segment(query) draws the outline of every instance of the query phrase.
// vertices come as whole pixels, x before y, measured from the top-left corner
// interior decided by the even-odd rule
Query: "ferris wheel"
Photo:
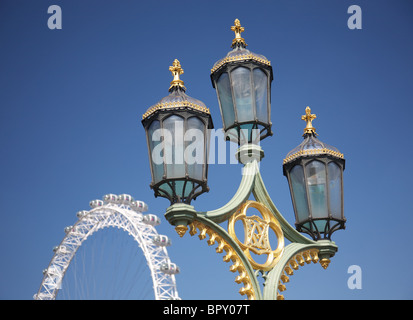
[[[37,300],[54,300],[62,286],[62,282],[68,268],[85,240],[99,230],[109,227],[115,227],[126,232],[135,240],[142,251],[151,275],[155,300],[179,299],[176,284],[175,275],[180,272],[179,267],[170,260],[166,247],[171,245],[171,241],[167,236],[158,234],[155,227],[160,224],[160,219],[154,214],[143,214],[147,209],[147,205],[141,201],[135,201],[132,196],[125,194],[118,195],[108,194],[101,200],[94,200],[90,202],[91,211],[84,210],[77,213],[77,221],[74,225],[64,228],[65,236],[59,245],[53,248],[54,254],[48,266],[43,272],[43,278],[39,289],[33,298]],[[122,251],[122,247],[117,250]]]

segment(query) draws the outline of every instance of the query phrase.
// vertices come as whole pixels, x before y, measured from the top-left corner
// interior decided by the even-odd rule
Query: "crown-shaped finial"
[[[172,82],[170,83],[171,85],[169,89],[169,91],[172,91],[173,88],[181,88],[185,91],[186,87],[185,89],[184,82],[180,79],[180,75],[184,73],[184,70],[183,70],[179,61],[180,60],[175,59],[172,64],[173,65],[169,67],[169,71],[171,71],[173,76],[174,77]]]
[[[246,41],[241,37],[241,33],[245,31],[244,27],[242,27],[240,22],[239,19],[235,19],[234,24],[235,25],[231,27],[231,30],[235,32],[235,37],[232,42],[232,48],[234,48],[238,45],[240,45],[244,47],[244,48],[248,45],[244,42]]]
[[[311,110],[309,106],[307,106],[305,110],[306,114],[301,117],[302,120],[306,121],[306,126],[304,130],[304,135],[308,134],[312,134],[316,135],[315,129],[312,125],[312,121],[316,118],[316,115],[315,114],[311,114]]]

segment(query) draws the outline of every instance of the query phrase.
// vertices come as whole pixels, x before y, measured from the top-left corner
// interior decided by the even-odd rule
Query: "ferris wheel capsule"
[[[69,226],[65,227],[64,231],[66,234],[73,230],[73,226]]]
[[[82,211],[78,211],[76,214],[77,218],[81,219],[82,218],[88,214],[88,211],[86,210],[80,210]]]
[[[118,200],[118,196],[114,194],[108,194],[103,197],[104,202],[105,201],[111,203],[116,203]]]
[[[143,216],[143,222],[149,225],[154,226],[158,226],[161,222],[161,221],[158,216],[152,214],[148,214]]]
[[[153,240],[154,244],[164,247],[165,246],[170,246],[172,242],[170,238],[164,235],[156,235],[158,236],[154,236],[152,240]]]
[[[48,268],[43,270],[43,274],[46,274],[50,276],[59,276],[61,273],[61,269],[58,267],[54,265],[53,265]]]
[[[93,208],[100,207],[104,205],[104,202],[101,200],[92,200],[90,203],[90,207]]]
[[[57,246],[56,245],[53,249],[53,252],[56,253],[56,252],[63,253],[67,253],[68,251],[66,247],[67,246],[61,245]]]
[[[160,271],[166,274],[173,275],[171,274],[176,274],[180,273],[180,270],[178,266],[174,263],[168,262],[163,262],[160,267]]]
[[[132,201],[130,205],[131,205],[132,209],[133,209],[138,212],[144,212],[148,210],[148,208],[147,204],[142,201],[134,200],[136,201]]]
[[[129,204],[133,201],[134,201],[133,197],[131,195],[127,194],[122,194],[118,196],[118,198],[119,202],[125,204]]]

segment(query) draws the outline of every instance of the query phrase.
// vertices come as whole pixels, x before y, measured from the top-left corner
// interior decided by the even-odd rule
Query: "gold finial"
[[[305,110],[306,114],[301,117],[301,119],[307,122],[306,128],[304,130],[304,135],[306,134],[310,134],[312,133],[316,135],[315,129],[312,125],[312,121],[316,118],[316,115],[315,114],[311,114],[311,110],[310,107],[307,106]]]
[[[179,87],[184,89],[185,91],[184,83],[181,79],[180,81],[180,75],[184,73],[184,70],[183,70],[179,61],[180,60],[175,59],[173,62],[172,66],[169,67],[169,71],[171,71],[173,76],[174,77],[172,82],[170,83],[171,85],[169,89],[170,92],[173,87]]]
[[[329,265],[331,261],[329,260],[331,259],[325,258],[321,259],[320,262],[321,266],[325,269],[327,269],[327,268]]]
[[[239,19],[236,19],[234,22],[235,25],[231,27],[231,30],[235,32],[235,37],[232,42],[232,46],[233,48],[239,43],[245,47],[247,46],[244,39],[241,37],[241,33],[244,32],[245,28],[241,26]]]

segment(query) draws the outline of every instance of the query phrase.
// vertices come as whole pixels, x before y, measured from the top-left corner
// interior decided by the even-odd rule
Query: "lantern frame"
[[[164,98],[157,104],[153,106],[143,115],[142,124],[145,128],[150,167],[152,180],[150,186],[154,191],[156,197],[160,196],[168,199],[172,204],[179,203],[189,204],[201,194],[210,190],[207,184],[208,168],[209,146],[209,129],[213,129],[213,123],[209,111],[202,102],[186,95],[182,80],[179,79],[179,75],[183,73],[183,71],[178,60],[175,60],[171,70],[173,74],[174,78],[169,89],[170,95]],[[202,123],[203,133],[202,147],[203,153],[202,172],[197,172],[200,177],[196,178],[190,172],[188,163],[185,160],[185,150],[186,148],[185,133],[190,129],[187,121],[192,118],[196,118]],[[165,127],[165,122],[172,116],[176,116],[182,119],[183,124],[182,133],[182,137],[177,137],[176,126],[176,121],[174,124],[172,143],[172,148],[175,148],[176,136],[182,143],[182,153],[182,159],[183,163],[176,164],[174,154],[176,150],[171,150],[172,154],[167,154],[164,130],[170,130]],[[156,121],[160,122],[156,132],[160,128],[163,139],[158,141],[163,144],[162,167],[162,176],[156,178],[155,165],[153,157],[153,150],[155,146],[151,141],[150,132],[152,124]],[[184,173],[173,177],[169,171],[173,172],[175,167],[167,167],[170,165],[184,165]],[[165,160],[171,156],[172,164]],[[182,185],[178,187],[178,183]]]

